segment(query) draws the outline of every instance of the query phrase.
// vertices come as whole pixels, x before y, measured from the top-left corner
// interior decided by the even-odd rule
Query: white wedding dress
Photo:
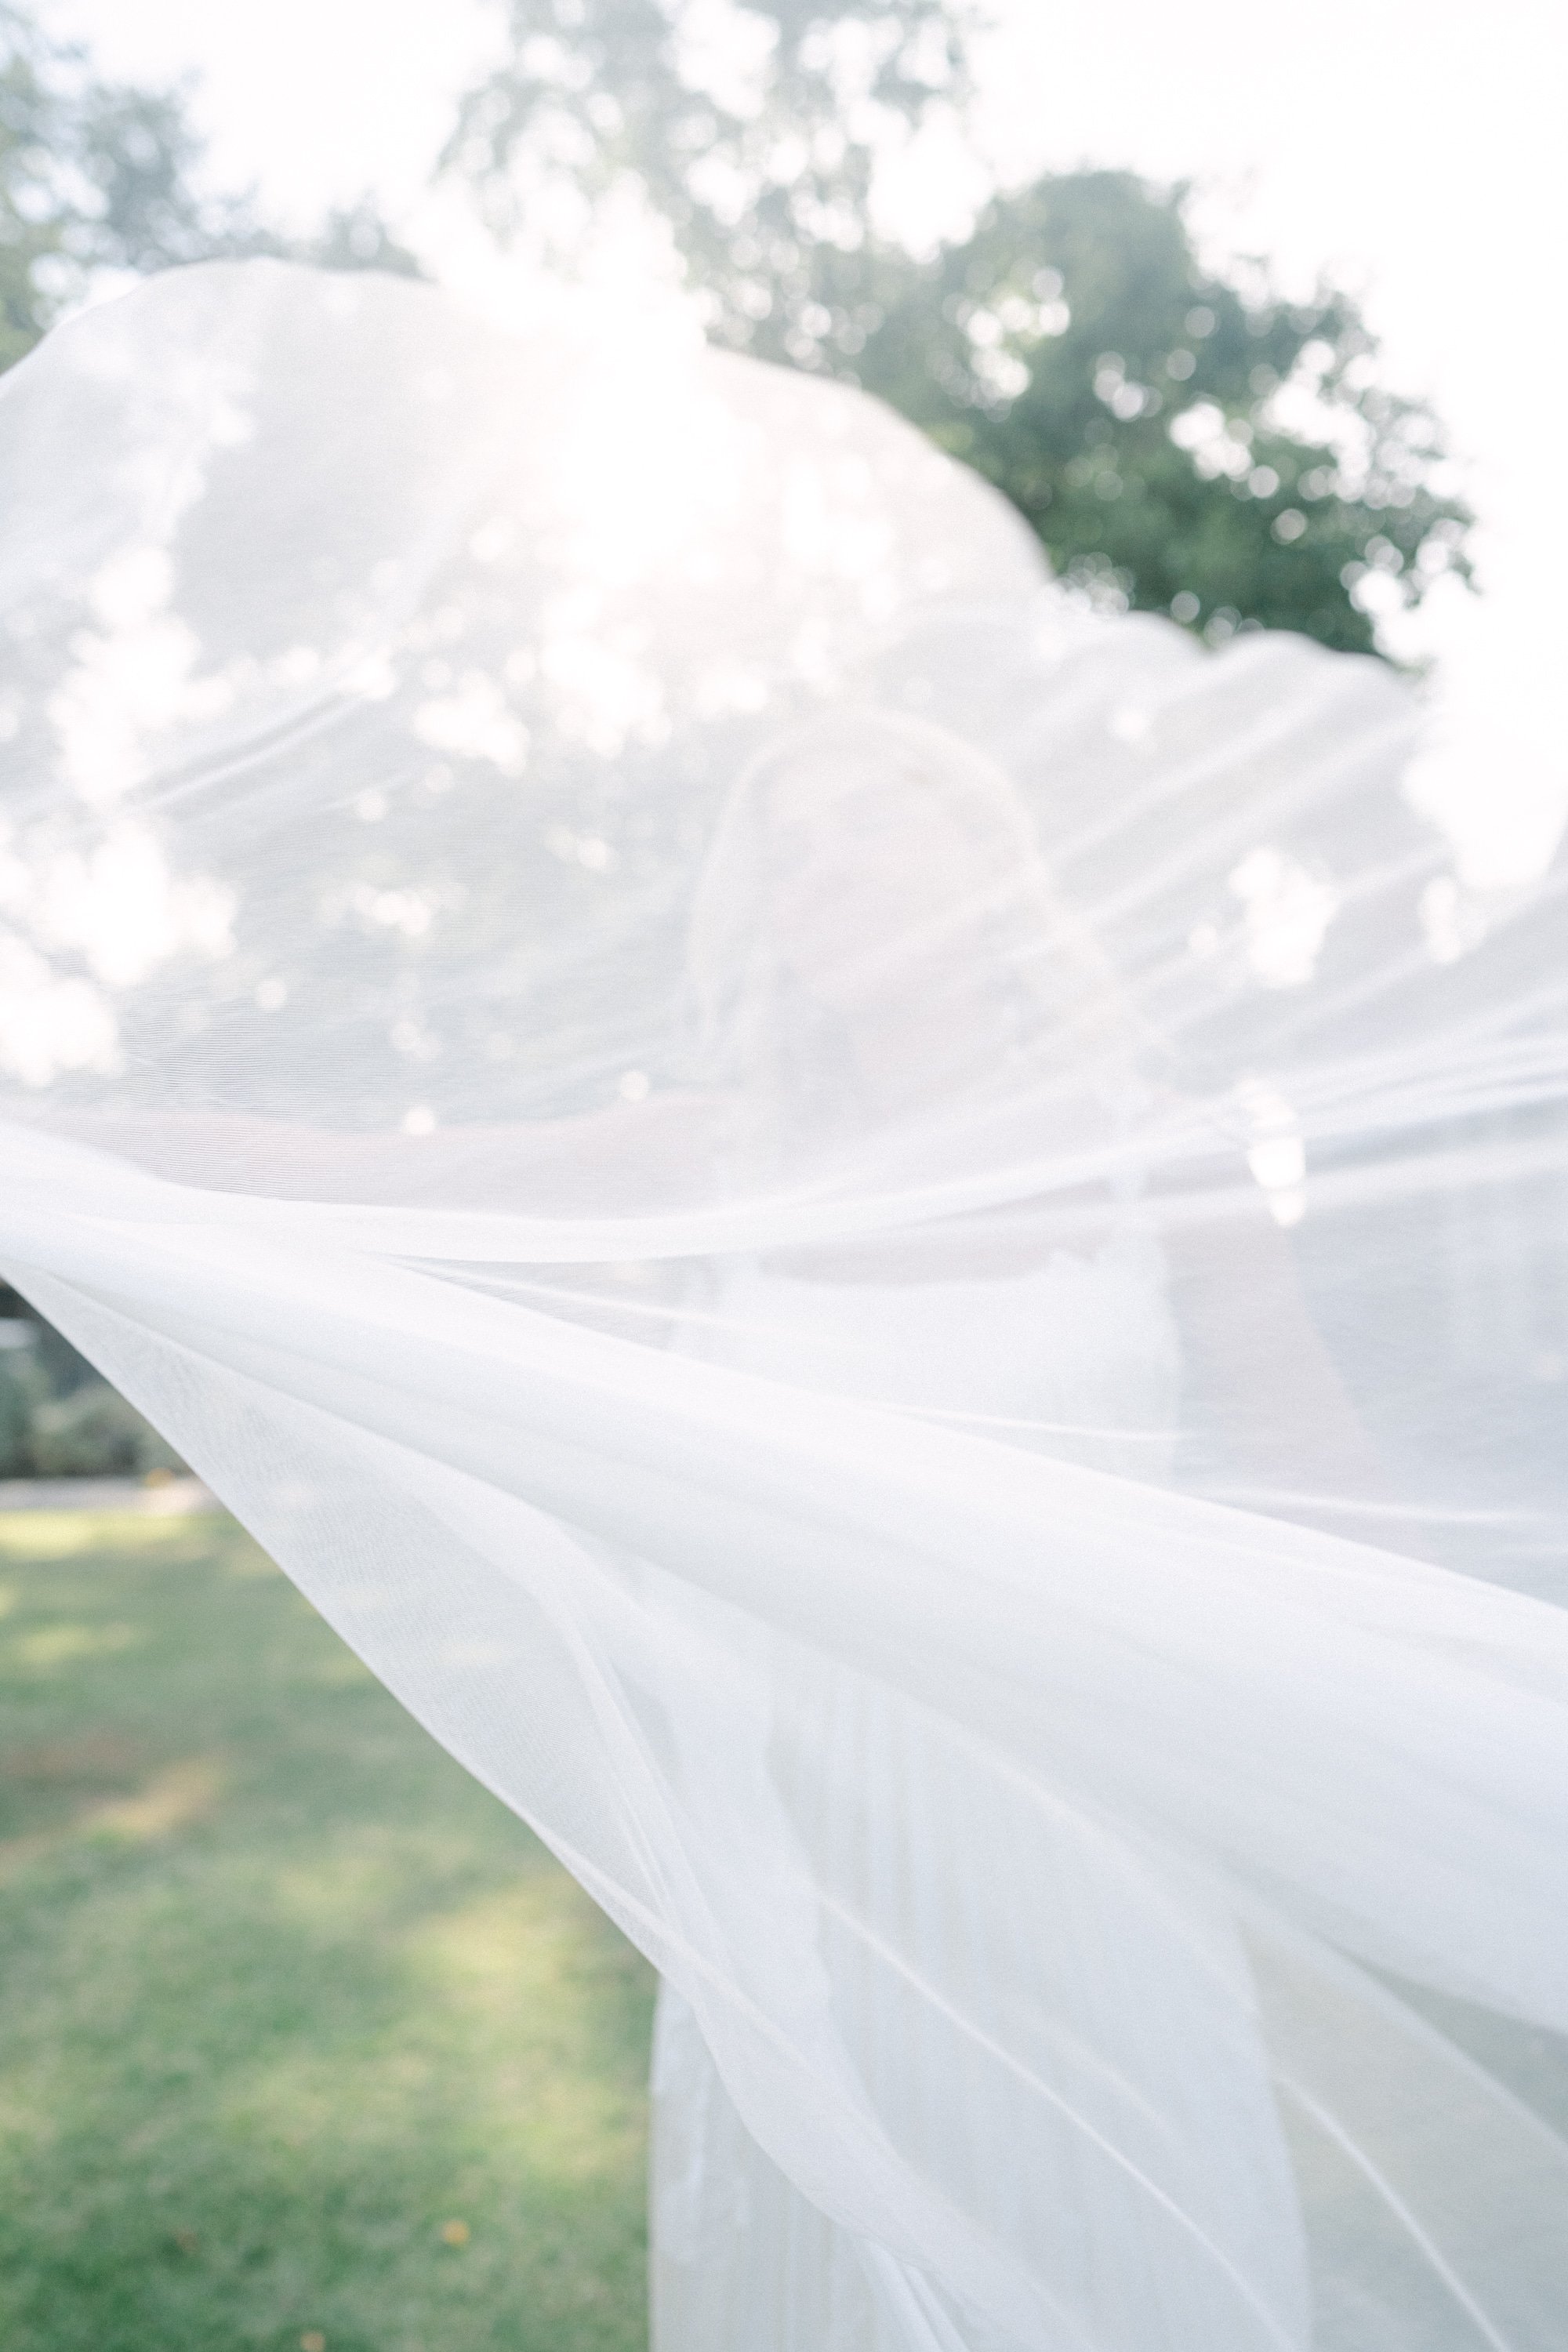
[[[714,1612],[702,1629],[732,1697],[724,1771],[744,1777],[753,1829],[764,1821],[776,1867],[769,1926],[816,2042],[928,2183],[949,2179],[990,2241],[1031,2264],[1047,2246],[1108,2339],[1152,2348],[1268,2341],[1389,2352],[1492,2338],[1458,2278],[1411,2287],[1411,2246],[1434,2256],[1440,2241],[1405,2199],[1423,2165],[1464,2164],[1466,2146],[1506,2145],[1520,2176],[1547,2163],[1555,2200],[1568,2191],[1568,2168],[1538,2122],[1440,2046],[1369,1980],[1157,1851],[1124,1824],[1044,1791],[883,1684],[802,1653],[764,1655]],[[1181,1414],[1181,1347],[1159,1248],[1125,1210],[1112,1241],[1005,1277],[883,1282],[799,1278],[747,1260],[722,1267],[710,1307],[677,1326],[678,1348],[770,1379],[969,1428],[988,1439],[1156,1483],[1171,1477]],[[653,2063],[652,2269],[654,2352],[938,2352],[970,2340],[922,2272],[831,2219],[771,2162],[735,2108],[687,2000],[662,1986]],[[1356,2075],[1367,2116],[1349,2165],[1336,2143]],[[1163,2229],[1182,2239],[1183,2264],[1129,2258]],[[1536,2323],[1554,2326],[1538,2282]]]
[[[1006,2174],[980,2160],[999,2232],[1043,2237],[1060,2223],[1061,2161],[1032,2166],[1025,2154],[1030,2124],[986,2067],[1030,2011],[1050,2025],[1029,2062],[1071,2102],[1106,2095],[1094,2056],[1131,2021],[1111,2016],[1118,1992],[1095,1979],[1110,1948],[1128,1965],[1119,1913],[1135,1908],[1072,1819],[1017,1800],[981,1756],[949,1743],[900,1696],[864,1677],[800,1659],[770,1662],[768,1692],[789,1675],[790,1703],[812,1726],[794,1756],[776,1742],[771,1701],[760,1695],[745,1761],[752,1781],[771,1793],[775,1840],[801,1852],[805,1896],[776,1929],[795,1940],[841,2065],[924,2144],[920,2159],[934,2167],[998,2144],[1014,2151]],[[1092,1256],[1058,1252],[1047,1265],[1002,1277],[873,1282],[790,1276],[751,1260],[724,1265],[709,1308],[682,1318],[675,1341],[684,1351],[817,1391],[964,1425],[991,1439],[1152,1477],[1168,1471],[1178,1418],[1179,1349],[1156,1246],[1131,1228]],[[882,2352],[952,2340],[920,2280],[831,2221],[793,2186],[751,2137],[726,2092],[688,2003],[667,1984],[660,1991],[653,2063],[652,2284],[655,2352]],[[969,2095],[951,2099],[954,2052],[898,2037],[875,1957],[895,1948],[931,1984],[951,1974],[968,2021],[958,2064]],[[1082,2255],[1115,2263],[1115,2221],[1105,2247]],[[1157,1979],[1163,2000],[1173,1994],[1168,1951]],[[1057,1916],[1029,1920],[1043,1897]],[[1175,2314],[1143,2317],[1168,2332]]]
[[[1568,2338],[1568,868],[1502,900],[1474,890],[1406,791],[1422,714],[1386,667],[1259,635],[1213,656],[1167,622],[1084,612],[991,490],[856,392],[653,336],[635,354],[563,303],[509,338],[428,287],[248,263],[174,272],[66,326],[0,384],[0,1268],[156,1422],[420,1722],[550,1843],[665,1979],[654,2065],[654,2307],[658,2352],[1561,2352]]]

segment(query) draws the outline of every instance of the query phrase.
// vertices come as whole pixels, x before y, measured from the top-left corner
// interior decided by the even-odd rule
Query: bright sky
[[[1330,267],[1362,289],[1396,383],[1437,396],[1482,518],[1483,598],[1429,604],[1414,646],[1437,656],[1450,751],[1432,790],[1457,795],[1477,876],[1542,854],[1568,800],[1568,664],[1563,647],[1568,553],[1568,342],[1563,293],[1562,105],[1568,47],[1561,0],[1325,0],[1309,7],[1248,0],[995,0],[1002,22],[990,58],[982,138],[1005,173],[1093,162],[1199,183],[1205,219],[1221,243],[1269,254],[1295,281]],[[498,0],[47,0],[52,25],[89,41],[106,71],[145,79],[200,76],[193,104],[223,179],[257,182],[269,205],[303,223],[369,186],[440,256],[458,251],[453,223],[422,207],[424,184],[461,89],[497,39]]]

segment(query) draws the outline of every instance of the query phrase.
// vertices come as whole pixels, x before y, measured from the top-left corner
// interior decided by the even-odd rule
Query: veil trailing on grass
[[[510,340],[421,287],[252,264],[176,272],[61,331],[0,385],[0,1041],[3,1270],[162,1427],[422,1723],[542,1834],[663,1974],[654,2067],[653,2296],[659,2352],[1549,2352],[1568,2296],[1568,976],[1563,876],[1483,900],[1405,796],[1417,713],[1384,667],[1260,635],[1210,655],[1167,624],[1079,611],[994,494],[858,393],[659,339],[627,351],[566,313]]]

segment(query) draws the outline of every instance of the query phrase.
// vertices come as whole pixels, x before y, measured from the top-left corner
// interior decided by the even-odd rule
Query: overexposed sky
[[[1477,868],[1525,857],[1568,801],[1568,667],[1561,644],[1568,603],[1568,336],[1563,322],[1562,94],[1568,78],[1568,12],[1549,0],[994,0],[1001,23],[990,57],[981,135],[991,158],[1009,175],[1089,162],[1198,182],[1203,222],[1215,239],[1273,256],[1289,279],[1307,283],[1329,267],[1362,291],[1396,383],[1437,397],[1480,514],[1484,597],[1434,604],[1416,631],[1416,646],[1436,656],[1448,717],[1452,788],[1488,815],[1466,825]],[[222,179],[257,182],[268,205],[303,224],[371,186],[439,260],[458,233],[423,194],[460,89],[497,42],[498,0],[46,0],[48,23],[89,41],[106,71],[149,79],[199,75],[192,104]]]

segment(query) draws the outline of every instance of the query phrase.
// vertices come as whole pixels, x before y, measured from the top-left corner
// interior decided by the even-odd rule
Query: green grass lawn
[[[69,1514],[0,1518],[0,2343],[6,2352],[628,2352],[644,2342],[645,2074],[651,1974],[528,1832],[415,1727],[246,1536],[226,1520]]]

